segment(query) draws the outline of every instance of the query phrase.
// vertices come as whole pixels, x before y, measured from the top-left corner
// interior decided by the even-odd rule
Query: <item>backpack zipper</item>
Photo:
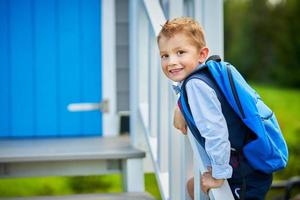
[[[266,117],[261,117],[262,120],[268,120],[272,117],[274,113],[272,112]]]
[[[242,115],[243,120],[245,117],[245,115],[241,105],[240,99],[239,99],[237,91],[235,86],[234,83],[230,67],[228,65],[230,64],[226,64],[226,67],[227,71],[230,84],[234,97],[234,98],[236,102],[241,115]]]

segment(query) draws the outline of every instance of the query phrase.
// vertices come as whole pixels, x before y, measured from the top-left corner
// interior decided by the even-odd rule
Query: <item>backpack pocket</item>
[[[282,134],[278,123],[275,115],[269,107],[259,98],[258,98],[256,106],[257,106],[258,112],[262,122],[263,127],[265,130],[265,139],[268,140],[269,146],[269,152],[270,156],[265,159],[266,164],[270,167],[270,171],[276,171],[281,169],[285,167],[287,163],[288,155],[286,144]]]
[[[260,97],[258,97],[256,102],[256,106],[258,111],[258,113],[262,120],[269,120],[273,115],[273,113],[271,109],[264,103]]]

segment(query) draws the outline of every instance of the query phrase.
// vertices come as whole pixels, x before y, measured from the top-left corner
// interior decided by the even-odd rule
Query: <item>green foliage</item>
[[[154,197],[155,197],[156,200],[160,200],[162,199],[160,193],[159,189],[157,184],[155,175],[152,173],[148,173],[146,174],[145,175],[145,183],[146,191],[150,193]]]
[[[122,182],[120,174],[110,174],[112,175],[90,176],[62,177],[54,177],[32,178],[22,178],[4,179],[0,179],[0,197],[18,197],[41,196],[68,195],[69,194],[94,193],[107,193],[122,192]],[[161,199],[159,190],[156,182],[155,175],[151,173],[147,173],[149,174],[145,174],[145,184],[146,190],[154,197],[158,200]]]
[[[24,178],[4,179],[0,179],[0,197],[18,197],[16,196],[23,197],[34,196],[55,195],[61,195],[72,194],[72,190],[69,186],[67,180],[69,178],[63,177],[58,178],[54,177],[43,177],[41,178]]]
[[[121,181],[122,183],[121,177],[120,175],[114,174],[113,175],[105,176],[81,176],[71,177],[68,179],[68,184],[74,193],[96,193],[96,192],[100,193],[121,192],[122,192],[122,188]]]
[[[276,4],[272,4],[267,0],[226,0],[224,4],[225,51],[225,58],[239,68],[243,75],[248,79],[262,82],[295,87],[300,87],[300,62],[298,58],[300,54],[300,36],[299,38],[300,24],[298,21],[300,18],[300,1],[296,0],[283,0]]]

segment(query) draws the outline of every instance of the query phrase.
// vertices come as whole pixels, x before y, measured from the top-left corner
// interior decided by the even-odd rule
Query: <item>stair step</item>
[[[130,143],[129,138],[125,136],[119,137],[80,137],[58,138],[37,138],[15,139],[0,139],[0,163],[22,162],[43,161],[79,160],[96,159],[116,159],[139,158],[145,157],[145,153],[131,146]]]
[[[131,144],[128,136],[108,137],[90,136],[92,137],[68,137],[64,138],[60,137],[54,138],[36,138],[0,139],[0,178],[22,177],[43,176],[64,176],[68,175],[72,176],[81,175],[90,175],[114,173],[118,173],[122,172],[124,161],[131,159],[141,159],[145,157],[145,152],[135,148]]]
[[[49,196],[33,197],[29,197],[11,198],[0,198],[0,200],[156,200],[149,194],[144,192],[139,193],[135,192],[131,192],[129,193],[120,193],[100,194],[80,194],[76,195],[60,196]]]

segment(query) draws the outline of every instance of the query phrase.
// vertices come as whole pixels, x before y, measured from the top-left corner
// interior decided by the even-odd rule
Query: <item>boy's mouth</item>
[[[169,73],[174,74],[176,74],[180,72],[180,70],[181,72],[183,68],[175,68],[177,69],[173,69],[169,70]]]

